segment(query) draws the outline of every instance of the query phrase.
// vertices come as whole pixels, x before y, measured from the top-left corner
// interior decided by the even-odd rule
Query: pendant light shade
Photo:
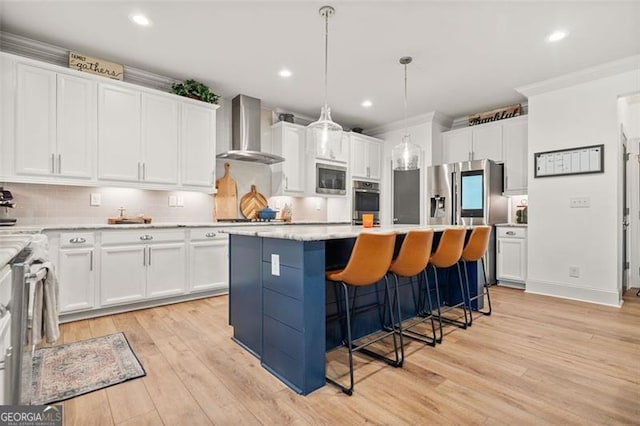
[[[328,19],[335,13],[335,9],[330,6],[323,6],[319,11],[320,15],[325,21],[325,50],[324,73],[324,86],[325,92],[324,105],[321,110],[320,118],[316,121],[309,124],[307,128],[307,145],[319,156],[329,156],[332,154],[339,154],[341,147],[341,142],[343,131],[342,127],[331,119],[330,109],[327,103],[328,83]]]
[[[404,67],[404,132],[401,143],[394,146],[392,153],[392,162],[394,170],[415,170],[419,169],[419,163],[421,152],[421,150],[419,146],[411,142],[411,137],[408,131],[407,120],[407,65],[412,62],[412,57],[402,57],[399,61]]]

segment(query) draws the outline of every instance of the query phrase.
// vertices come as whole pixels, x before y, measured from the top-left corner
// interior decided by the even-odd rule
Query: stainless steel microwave
[[[346,167],[317,162],[316,165],[316,193],[320,194],[341,195],[346,195],[346,185],[347,171]]]

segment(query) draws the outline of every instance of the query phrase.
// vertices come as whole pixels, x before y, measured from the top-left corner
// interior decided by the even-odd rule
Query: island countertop
[[[394,232],[404,234],[411,230],[428,229],[432,229],[436,232],[441,232],[448,228],[462,228],[469,229],[473,226],[430,225],[392,225],[369,228],[365,228],[360,225],[319,225],[317,226],[309,225],[302,227],[278,226],[272,226],[268,228],[258,228],[238,227],[226,229],[222,231],[229,234],[300,241],[317,241],[337,239],[354,238],[363,232],[381,233],[386,232]]]

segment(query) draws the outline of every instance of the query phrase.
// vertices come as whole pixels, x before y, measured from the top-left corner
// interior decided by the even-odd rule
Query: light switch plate
[[[101,204],[101,194],[99,193],[91,193],[90,196],[90,206],[100,206]]]
[[[184,207],[184,197],[182,196],[177,196],[177,204],[176,202],[177,207]]]
[[[572,197],[569,199],[570,203],[570,208],[589,208],[590,206],[590,197]]]
[[[173,195],[172,195],[168,197],[168,203],[169,207],[176,207],[177,201],[177,197]]]
[[[280,276],[280,270],[279,255],[277,254],[271,254],[271,272],[273,276]]]

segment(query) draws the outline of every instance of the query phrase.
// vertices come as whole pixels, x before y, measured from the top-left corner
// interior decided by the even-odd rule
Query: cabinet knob
[[[86,239],[81,237],[70,238],[69,242],[73,244],[81,244],[86,242]]]
[[[140,235],[140,240],[146,241],[148,240],[152,240],[154,236],[146,234],[141,236]]]
[[[517,234],[513,231],[508,231],[507,230],[506,235],[515,235]]]
[[[216,236],[216,233],[214,232],[209,232],[205,234],[205,237],[210,238],[212,238]]]

